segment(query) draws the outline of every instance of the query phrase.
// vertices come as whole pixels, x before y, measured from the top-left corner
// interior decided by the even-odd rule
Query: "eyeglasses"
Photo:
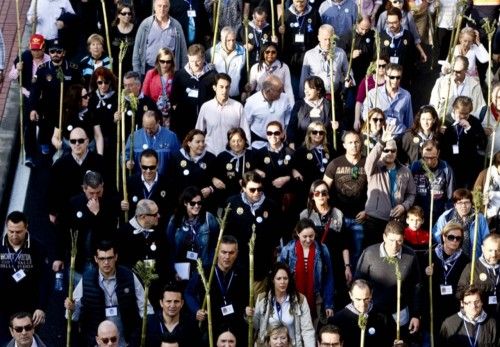
[[[166,60],[164,60],[160,59],[159,62],[161,64],[171,64],[173,60],[172,59]]]
[[[79,143],[77,144],[82,144],[87,140],[84,138],[79,138],[77,139],[71,139],[69,140],[71,144],[74,144],[72,145]]]
[[[438,159],[438,158],[437,156],[434,156],[430,157],[424,157],[422,158],[426,161],[434,161]]]
[[[110,83],[110,81],[106,80],[98,80],[97,83],[97,85],[102,85],[104,84],[109,85]]]
[[[87,94],[82,95],[82,99],[89,99],[90,98],[90,94],[89,93],[85,93]]]
[[[454,204],[461,206],[466,206],[471,204],[471,202],[469,201],[458,201]]]
[[[371,120],[375,123],[380,122],[384,122],[384,118],[371,118]]]
[[[463,304],[466,306],[478,306],[483,303],[479,300],[477,300],[475,301],[465,302],[464,300]]]
[[[115,259],[115,256],[110,256],[108,257],[97,257],[97,260],[101,262],[109,262]]]
[[[357,180],[359,176],[359,172],[360,168],[358,166],[354,166],[351,171],[351,177],[353,180]]]
[[[321,196],[325,197],[328,196],[328,190],[322,190],[320,191],[314,191],[313,194],[315,197],[319,197]]]
[[[256,192],[263,192],[263,187],[257,187],[255,188],[248,188],[248,191],[253,194]]]
[[[396,153],[397,150],[395,149],[383,149],[383,152],[386,153]]]
[[[64,49],[60,49],[52,48],[53,49],[49,49],[49,53],[52,54],[62,54],[63,50]]]
[[[381,64],[377,66],[379,67],[377,68],[386,68],[386,65],[388,64]]]
[[[271,132],[273,131],[268,131],[266,132],[267,136],[279,136],[281,135],[281,131],[277,131]]]
[[[147,170],[152,171],[156,170],[157,166],[155,165],[141,165],[142,170],[147,171]]]
[[[204,203],[200,200],[201,201],[190,201],[188,202],[189,206],[193,207],[197,205],[198,206],[202,206],[203,204]]]
[[[399,76],[389,76],[387,77],[391,80],[397,79],[395,80],[400,80],[401,78],[400,74]]]
[[[449,235],[446,236],[446,239],[449,241],[455,241],[459,242],[463,239],[462,238],[461,236],[457,236],[449,234]]]
[[[323,135],[321,136],[325,135],[325,131],[321,130],[312,130],[311,133],[313,135]]]
[[[264,51],[264,54],[274,54],[272,55],[277,54],[277,51],[273,50],[269,51],[265,50],[267,51]]]
[[[117,337],[115,336],[113,336],[109,338],[100,338],[101,342],[106,345],[110,343],[110,342],[112,343],[116,343],[117,341]]]
[[[31,324],[27,324],[29,325],[21,326],[12,327],[13,330],[18,333],[22,333],[24,331],[28,332],[33,330],[33,325]]]
[[[120,12],[121,15],[126,16],[132,16],[132,12]]]

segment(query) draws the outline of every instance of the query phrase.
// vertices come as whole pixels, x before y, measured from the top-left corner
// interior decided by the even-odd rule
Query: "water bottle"
[[[64,291],[63,290],[63,281],[64,275],[62,271],[58,271],[60,272],[56,272],[55,277],[54,290],[60,292]]]

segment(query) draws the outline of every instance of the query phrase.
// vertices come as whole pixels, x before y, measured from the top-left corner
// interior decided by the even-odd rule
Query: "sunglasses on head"
[[[102,85],[104,84],[109,85],[110,83],[110,81],[106,80],[98,80],[97,83],[97,85]]]
[[[149,165],[151,166],[145,165],[141,165],[141,168],[145,171],[149,170],[152,171],[156,170],[157,166],[155,165]]]
[[[49,53],[52,54],[56,53],[57,54],[62,54],[63,50],[64,49],[55,48],[51,48],[53,49],[49,49]]]
[[[164,60],[160,59],[159,62],[161,64],[170,64],[172,63],[172,59]]]
[[[258,192],[263,192],[263,188],[262,187],[258,187],[256,188],[248,188],[249,192],[253,194],[253,193]]]
[[[459,242],[463,239],[462,238],[461,236],[457,236],[453,235],[449,234],[451,235],[447,235],[446,238],[449,241],[455,241]]]
[[[321,130],[312,130],[311,133],[313,135],[325,135],[325,131]]]
[[[71,144],[82,144],[87,140],[84,138],[80,138],[78,139],[71,139],[69,140]]]
[[[31,324],[30,324],[23,326],[19,326],[13,327],[13,330],[18,333],[22,333],[24,331],[28,332],[33,330],[33,325]]]
[[[116,343],[117,339],[117,337],[115,336],[108,338],[101,338],[102,343],[106,345],[107,344],[111,342],[112,343]]]
[[[321,190],[319,191],[314,191],[313,194],[315,197],[323,196],[324,197],[328,196],[328,190]]]
[[[386,153],[396,153],[396,149],[384,149],[383,152]]]
[[[281,131],[268,131],[266,132],[267,136],[279,136],[281,135]]]
[[[200,200],[201,201],[190,201],[188,202],[189,206],[193,207],[197,205],[200,206],[204,205],[202,204],[204,203]]]

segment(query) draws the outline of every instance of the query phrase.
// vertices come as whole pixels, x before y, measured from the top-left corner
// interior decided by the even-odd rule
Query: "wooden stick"
[[[281,26],[282,26],[284,31],[281,34],[281,47],[282,51],[284,49],[285,39],[285,33],[286,29],[285,24],[285,10],[284,1],[281,1],[282,12],[281,21]]]
[[[76,257],[78,249],[77,245],[78,235],[78,230],[72,231],[74,230],[70,229],[71,243],[70,269],[69,273],[68,294],[69,301],[73,301],[73,293],[75,269]],[[72,312],[69,310],[67,310],[67,316],[66,347],[71,347],[71,332]]]
[[[473,246],[471,257],[471,266],[470,281],[470,285],[474,285],[474,275],[476,259],[476,252],[477,248],[478,234],[479,212],[483,203],[483,198],[482,193],[480,189],[476,189],[472,192],[473,196],[473,200],[475,219],[474,223]]]
[[[142,309],[143,313],[142,318],[141,335],[141,339],[140,346],[145,347],[146,343],[147,325],[148,298],[149,294],[149,289],[153,281],[160,277],[155,273],[155,264],[154,260],[152,261],[144,260],[146,261],[138,261],[133,269],[134,271],[141,280],[144,286],[144,301]]]
[[[252,227],[252,234],[248,244],[249,246],[249,304],[248,306],[252,308],[254,307],[254,255],[256,234],[255,231],[255,223]],[[248,347],[253,347],[254,342],[253,339],[253,317],[248,316]]]
[[[113,63],[113,59],[111,51],[111,45],[109,35],[109,30],[107,17],[107,13],[106,9],[105,0],[101,0],[103,14],[104,20],[105,31],[106,41],[107,51],[110,61],[110,70],[112,70]]]
[[[130,160],[135,161],[134,140],[136,124],[136,113],[138,108],[138,104],[139,100],[138,99],[133,93],[129,93],[128,98],[129,96],[129,102],[132,113],[131,118],[131,122],[130,143]],[[132,173],[132,169],[128,171],[130,176]]]
[[[221,0],[215,0],[214,3],[214,11],[217,11],[214,13],[215,19],[213,31],[213,40],[212,49],[211,62],[213,65],[215,54],[215,48],[217,40],[217,36],[219,23],[220,12],[221,4]]]
[[[212,320],[211,307],[210,292],[210,288],[211,284],[210,281],[207,281],[205,276],[201,260],[199,257],[197,260],[197,270],[200,276],[203,285],[205,290],[205,298],[207,310],[207,317],[209,341],[209,347],[213,347],[213,335]]]
[[[125,121],[124,106],[125,100],[122,89],[122,66],[125,55],[128,48],[128,42],[122,40],[119,47],[118,64],[118,112],[121,118],[121,120],[117,122],[117,128],[116,151],[116,183],[117,191],[119,191],[119,182],[120,142],[120,134],[125,132]],[[128,200],[127,198],[126,183],[126,178],[123,183],[124,188],[124,200]],[[125,218],[125,222],[129,221],[128,220],[128,211],[124,211]],[[125,163],[125,156],[123,156],[123,160]],[[125,151],[125,147],[123,147],[123,152]]]
[[[377,60],[375,68],[375,103],[374,107],[376,108],[377,107],[378,99],[378,64],[380,59],[381,45],[380,36],[379,32],[375,30],[375,34],[376,52],[376,56]],[[368,94],[369,93],[365,94],[368,95]]]
[[[215,253],[213,258],[209,276],[208,283],[208,284],[210,288],[212,282],[215,270],[215,267],[217,263],[219,250],[223,235],[228,215],[231,209],[229,203],[225,208],[223,217],[220,221],[219,219],[220,229],[219,234],[215,250]],[[203,311],[206,307],[207,303],[205,298],[201,308]]]
[[[250,79],[250,61],[248,45],[249,44],[248,37],[248,25],[249,21],[248,17],[245,17],[243,21],[245,36],[245,51],[246,55],[245,57],[246,63],[246,67],[247,81],[251,80]]]
[[[25,155],[25,151],[24,146],[25,148],[24,129],[24,99],[22,91],[23,86],[22,85],[22,73],[18,73],[19,83],[19,122],[20,128],[19,135],[20,133],[21,158],[21,162],[24,163]],[[22,64],[22,32],[20,26],[20,11],[19,0],[16,0],[16,16],[17,30],[18,52],[18,61]],[[35,1],[35,17],[36,15],[36,0]],[[36,24],[36,16],[34,21]]]
[[[499,122],[497,121],[493,130],[492,134],[490,135],[491,141],[490,153],[489,160],[489,164],[487,168],[485,183],[483,190],[483,196],[487,198],[484,202],[484,213],[486,216],[489,199],[488,200],[489,195],[491,176],[492,164],[493,160],[494,142],[495,137]]]
[[[336,131],[333,127],[333,125],[336,121],[335,103],[335,99],[334,76],[334,68],[335,48],[336,44],[335,40],[335,36],[333,33],[330,39],[329,51],[328,53],[329,57],[330,77],[330,92],[331,98],[332,120],[333,145],[334,150],[338,149],[337,148],[336,139]]]
[[[364,347],[365,345],[365,334],[368,318],[367,314],[365,313],[359,313],[358,318],[358,326],[360,329],[360,347]]]
[[[274,0],[270,0],[271,14],[271,40],[272,42],[272,38],[275,37],[275,24],[274,7]]]
[[[400,325],[401,303],[401,274],[399,264],[399,260],[395,257],[389,257],[387,256],[383,259],[394,266],[395,275],[397,282],[397,297],[396,320],[396,339],[400,341]]]
[[[487,114],[487,127],[490,127],[491,101],[491,88],[492,80],[491,76],[492,72],[492,40],[496,30],[496,19],[491,24],[488,18],[484,18],[484,23],[482,27],[485,31],[487,35],[488,41],[488,53],[489,57],[488,70],[488,91]]]
[[[125,136],[126,124],[124,108],[125,98],[124,93],[121,94],[122,99],[121,101],[122,105],[121,124],[121,141],[122,163],[122,180],[123,200],[128,202],[127,184],[127,180],[126,173],[127,175],[126,160],[126,143]],[[128,219],[128,211],[125,211],[125,223]],[[132,149],[131,151],[131,159],[132,157]]]
[[[38,19],[38,12],[37,8],[38,2],[37,0],[34,0],[34,19],[32,24],[31,33],[32,35],[36,34],[37,23]],[[18,33],[20,32],[18,29]]]

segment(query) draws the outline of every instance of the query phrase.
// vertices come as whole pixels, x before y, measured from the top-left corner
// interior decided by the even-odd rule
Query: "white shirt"
[[[56,20],[60,17],[63,10],[72,14],[76,14],[75,13],[69,0],[39,0],[37,1],[32,1],[29,9],[27,13],[27,18],[28,24],[32,24],[35,14],[34,4],[37,3],[36,12],[37,20],[36,33],[44,35],[45,40],[53,40],[58,38],[58,30],[56,26]]]

